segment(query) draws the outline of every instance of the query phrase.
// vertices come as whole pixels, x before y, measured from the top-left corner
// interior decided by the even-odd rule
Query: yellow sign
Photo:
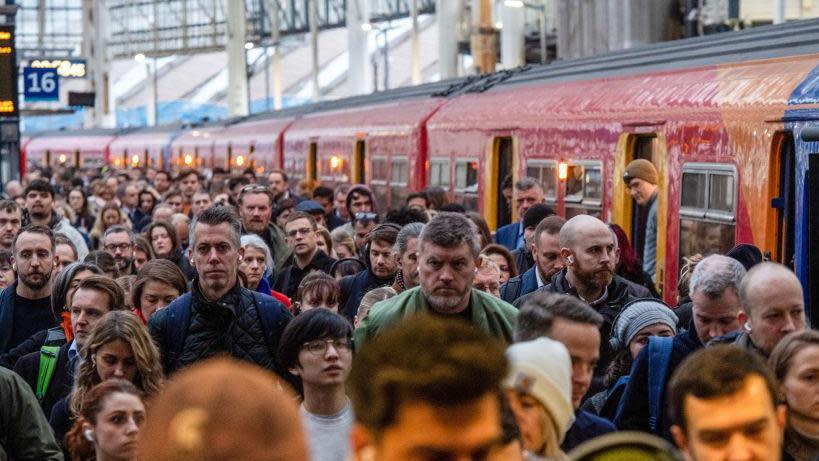
[[[87,74],[87,69],[85,61],[64,59],[38,59],[31,62],[29,67],[36,68],[43,68],[56,69],[59,76],[65,78],[84,78]]]
[[[15,111],[14,101],[10,101],[6,100],[7,101],[0,101],[0,113],[14,113]]]

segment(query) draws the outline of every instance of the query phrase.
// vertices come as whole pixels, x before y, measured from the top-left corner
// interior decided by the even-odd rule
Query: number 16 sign
[[[24,86],[24,96],[26,101],[59,101],[59,78],[56,69],[37,68],[25,67],[23,72]]]

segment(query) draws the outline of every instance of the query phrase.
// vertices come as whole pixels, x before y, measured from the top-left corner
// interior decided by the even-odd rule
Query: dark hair
[[[106,399],[111,395],[117,393],[123,393],[135,396],[142,400],[144,395],[132,382],[122,379],[112,378],[97,384],[84,395],[80,409],[80,414],[76,416],[75,422],[65,437],[65,445],[73,460],[94,459],[95,449],[91,441],[87,440],[84,435],[83,424],[87,422],[93,425],[97,425],[97,417],[102,410]]]
[[[71,283],[77,273],[84,271],[89,271],[97,275],[103,275],[104,273],[97,265],[84,262],[74,262],[65,267],[57,275],[54,280],[51,299],[51,309],[55,319],[61,319],[61,313],[65,310],[67,294]]]
[[[250,180],[242,175],[234,176],[228,179],[227,184],[227,188],[231,191],[238,185],[246,186],[250,184]]]
[[[411,200],[415,199],[420,198],[424,200],[427,207],[429,207],[430,203],[430,201],[428,195],[424,191],[420,191],[418,192],[414,192],[409,194],[406,199],[405,202],[407,205]]]
[[[393,223],[384,223],[375,227],[367,234],[366,241],[369,244],[376,241],[388,243],[391,246],[396,243],[398,234],[399,234],[401,227]]]
[[[0,211],[4,211],[9,213],[18,212],[22,212],[21,208],[17,202],[13,200],[0,200]]]
[[[548,336],[556,318],[562,318],[573,322],[592,325],[599,329],[603,324],[604,317],[587,304],[572,296],[538,291],[529,296],[520,309],[514,335],[516,341],[526,341],[535,339],[542,336]]]
[[[438,211],[453,213],[462,214],[466,213],[466,208],[462,205],[458,203],[449,203],[442,206]]]
[[[474,226],[468,218],[461,214],[445,212],[439,212],[424,228],[421,233],[418,244],[419,249],[419,253],[423,253],[423,248],[425,244],[431,244],[445,248],[455,248],[465,243],[475,258],[481,252],[479,240]]]
[[[470,219],[475,225],[482,241],[482,249],[493,242],[491,232],[489,228],[488,224],[484,218],[479,213],[470,211],[466,213],[466,217]]]
[[[338,303],[340,300],[340,287],[338,282],[329,274],[319,271],[313,271],[304,277],[298,287],[293,302],[299,304],[299,308],[309,293],[315,293],[320,297],[330,302],[334,302]]]
[[[465,322],[457,322],[424,315],[416,315],[401,322],[369,341],[355,357],[347,388],[357,421],[377,436],[394,423],[403,405],[409,402],[425,402],[437,407],[449,407],[475,401],[488,394],[500,397],[500,382],[506,376],[507,366],[503,344],[486,333]]]
[[[388,210],[383,221],[386,223],[393,223],[403,227],[404,226],[411,223],[427,223],[429,219],[427,214],[423,211],[415,208],[410,208],[406,206],[400,207],[402,208]]]
[[[69,238],[62,234],[55,234],[55,252],[56,250],[56,246],[63,245],[68,245],[71,249],[74,256],[75,262],[78,258],[78,252],[75,245]]]
[[[273,213],[272,218],[274,221],[285,211],[293,209],[297,206],[297,201],[293,198],[289,198],[279,201]]]
[[[313,309],[298,315],[290,322],[284,330],[279,341],[278,357],[282,367],[287,369],[299,366],[298,355],[304,343],[323,338],[345,338],[352,339],[354,329],[344,317],[327,309]]]
[[[115,260],[114,257],[104,250],[95,250],[87,254],[83,261],[84,262],[96,265],[105,273],[110,272],[114,273],[114,278],[119,277],[119,269]]]
[[[168,180],[170,181],[173,179],[171,175],[168,171],[164,170],[157,170],[154,177],[161,174],[165,175]]]
[[[26,197],[31,191],[42,192],[47,192],[53,199],[56,194],[54,187],[45,180],[41,179],[35,179],[28,184],[23,193],[23,197]]]
[[[268,174],[268,179],[270,175],[275,173],[281,175],[283,180],[285,183],[289,182],[289,178],[286,172],[285,171],[276,169],[277,170],[271,170]]]
[[[110,227],[105,231],[102,237],[103,243],[107,237],[112,234],[119,233],[124,233],[128,234],[130,244],[133,244],[135,239],[135,234],[127,225],[118,224]]]
[[[332,202],[334,199],[334,192],[331,188],[324,186],[319,186],[314,189],[312,194],[312,198],[319,198],[319,197],[328,199]]]
[[[778,401],[778,394],[776,380],[767,365],[759,355],[746,349],[733,345],[717,345],[698,350],[686,358],[673,374],[668,387],[669,403],[669,412],[672,422],[686,432],[688,423],[685,416],[684,407],[686,398],[690,395],[700,399],[711,399],[735,394],[745,385],[749,377],[755,375],[764,380],[772,403],[776,405]]]
[[[536,246],[538,246],[539,238],[544,232],[550,235],[559,235],[561,229],[566,222],[566,219],[558,215],[553,215],[545,218],[539,222],[534,231],[533,238]]]
[[[13,256],[16,252],[16,246],[18,238],[24,233],[30,233],[44,235],[48,237],[50,241],[51,245],[51,249],[52,255],[56,248],[56,242],[54,233],[49,227],[41,225],[33,224],[29,224],[18,231],[12,243],[11,251],[12,251]]]
[[[351,216],[353,214],[350,208],[353,199],[353,195],[367,196],[370,200],[372,207],[373,212],[376,212],[376,205],[374,197],[372,192],[368,186],[360,184],[352,186],[348,192],[346,197],[345,206]]]
[[[0,266],[11,266],[12,262],[11,263],[12,254],[10,251],[4,250],[0,250]]]
[[[439,210],[448,203],[448,198],[447,191],[443,188],[439,186],[430,186],[424,189],[428,199],[430,209],[435,210]]]
[[[235,250],[241,247],[241,222],[233,209],[227,206],[215,205],[201,212],[193,221],[190,226],[189,237],[189,248],[195,247],[195,229],[197,225],[202,224],[210,226],[216,226],[224,223],[228,223],[230,228],[230,240]]]
[[[112,279],[105,275],[92,275],[80,282],[77,289],[93,290],[103,293],[108,297],[110,304],[110,311],[121,310],[126,309],[124,298],[124,293],[121,287]]]
[[[615,235],[620,255],[617,271],[618,274],[639,274],[642,270],[638,263],[639,263],[637,255],[634,248],[631,245],[623,229],[618,224],[610,224],[609,227]]]
[[[488,256],[493,254],[497,254],[502,256],[506,259],[510,274],[510,278],[518,276],[518,270],[517,265],[510,251],[505,247],[496,243],[492,243],[483,248],[482,253]]]
[[[163,228],[168,234],[173,248],[172,248],[169,254],[164,256],[167,257],[173,255],[175,251],[179,249],[179,242],[174,228],[169,221],[159,220],[151,223],[144,232],[155,258],[160,256],[153,251],[152,234],[153,230],[158,227]]]
[[[356,258],[346,258],[335,261],[332,265],[329,272],[331,276],[335,276],[339,275],[343,276],[354,275],[366,269],[366,265],[360,260]]]
[[[202,181],[204,179],[199,171],[195,169],[191,168],[185,168],[180,171],[175,180],[178,181],[182,181],[187,177],[191,175],[196,175],[198,181]]]
[[[182,295],[188,291],[187,281],[183,273],[179,267],[171,261],[164,259],[154,259],[146,262],[137,275],[130,294],[131,298],[131,305],[136,309],[141,311],[141,303],[140,298],[146,284],[150,281],[155,281],[163,283],[174,288]]]
[[[312,230],[317,230],[317,223],[315,219],[312,214],[305,212],[297,211],[289,215],[285,222],[285,230],[287,225],[297,220],[301,219],[305,219],[309,221]]]

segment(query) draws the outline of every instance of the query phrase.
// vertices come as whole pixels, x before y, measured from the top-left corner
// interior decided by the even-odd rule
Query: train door
[[[45,152],[44,159],[44,163],[42,166],[48,167],[52,165],[52,154],[50,150],[46,150]]]
[[[806,232],[804,237],[806,253],[806,268],[799,273],[803,274],[802,279],[807,289],[807,297],[808,315],[812,328],[819,328],[819,289],[819,154],[810,154],[808,158],[808,169],[806,173],[804,193],[805,197],[803,201],[806,224],[803,228]]]
[[[73,165],[75,168],[79,169],[81,165],[81,155],[79,150],[75,150],[73,153],[73,157],[72,161]]]
[[[508,176],[513,184],[517,177],[517,152],[516,138],[509,136],[493,137],[489,144],[484,171],[483,215],[486,219],[490,229],[494,230],[513,221],[522,217],[517,216],[511,204],[507,205],[506,199],[503,194],[502,187],[504,181]]]
[[[352,166],[352,184],[362,184],[366,182],[366,144],[364,140],[356,140],[354,148]]]
[[[795,226],[795,212],[796,200],[795,196],[796,174],[796,168],[795,147],[792,133],[786,132],[776,137],[771,162],[774,172],[770,177],[778,179],[772,182],[771,187],[773,188],[771,206],[775,211],[776,219],[774,252],[766,251],[766,256],[770,259],[794,268]]]
[[[312,180],[316,180],[317,176],[317,143],[315,142],[310,143],[307,160],[306,171],[305,179]]]
[[[630,240],[634,248],[642,261],[645,241],[645,232],[648,215],[648,207],[638,207],[636,202],[632,199],[626,201],[630,204],[631,210],[631,225]],[[633,151],[632,157],[628,161],[626,165],[631,161],[637,159],[645,159],[653,162],[653,144],[656,136],[636,136],[634,140]],[[617,180],[622,178],[614,178]]]

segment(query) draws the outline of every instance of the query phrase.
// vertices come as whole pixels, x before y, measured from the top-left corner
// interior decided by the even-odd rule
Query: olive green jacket
[[[399,295],[377,303],[372,307],[355,332],[355,344],[357,349],[380,333],[384,329],[414,314],[432,312],[419,287],[403,292]],[[470,298],[471,320],[473,324],[493,336],[508,343],[512,343],[517,313],[517,309],[510,304],[481,291],[472,289]]]

